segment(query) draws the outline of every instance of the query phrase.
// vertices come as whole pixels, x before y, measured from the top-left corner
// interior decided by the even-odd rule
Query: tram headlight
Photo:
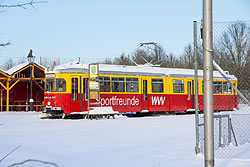
[[[48,100],[47,105],[50,106],[51,104],[50,100],[49,102]]]

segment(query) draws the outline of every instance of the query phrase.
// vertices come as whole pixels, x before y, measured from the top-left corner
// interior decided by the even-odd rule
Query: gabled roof
[[[9,76],[8,73],[7,73],[4,71],[0,69],[0,77],[5,77],[3,78],[7,77],[6,78]]]
[[[20,70],[21,69],[22,69],[28,65],[30,64],[27,62],[20,64],[11,68],[12,69],[7,70],[6,73],[10,75]]]
[[[10,76],[19,71],[23,71],[21,70],[27,68],[28,65],[29,67],[29,63],[28,62],[24,62],[26,63],[23,63],[13,67],[10,69],[6,71],[5,72]],[[43,70],[46,68],[34,62],[34,64],[40,68],[42,68]]]

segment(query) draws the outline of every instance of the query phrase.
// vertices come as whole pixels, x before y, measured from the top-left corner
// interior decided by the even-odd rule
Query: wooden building
[[[6,71],[4,71],[0,70],[0,87],[1,97],[0,101],[1,107],[1,111],[30,111],[31,84],[31,77],[32,79],[32,98],[34,101],[34,106],[33,110],[38,111],[42,110],[42,105],[44,98],[44,92],[45,74],[44,72],[45,68],[38,64],[34,63],[30,63],[26,62],[27,63],[20,64]],[[32,78],[31,76],[32,73]]]

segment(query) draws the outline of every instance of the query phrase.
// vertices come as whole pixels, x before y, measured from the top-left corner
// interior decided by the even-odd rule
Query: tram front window
[[[46,90],[50,92],[65,92],[66,90],[66,81],[63,79],[46,79],[47,84],[46,85]]]

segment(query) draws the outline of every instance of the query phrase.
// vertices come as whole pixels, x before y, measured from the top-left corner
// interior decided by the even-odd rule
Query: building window
[[[126,78],[126,92],[138,92],[139,91],[138,88],[138,78]]]
[[[125,92],[125,85],[124,78],[122,77],[112,77],[112,92]]]
[[[110,78],[108,77],[99,77],[100,83],[100,92],[110,92]]]
[[[152,88],[152,92],[156,93],[160,93],[163,92],[163,79],[152,79],[151,82]]]
[[[173,92],[176,93],[184,93],[184,80],[173,80]]]

